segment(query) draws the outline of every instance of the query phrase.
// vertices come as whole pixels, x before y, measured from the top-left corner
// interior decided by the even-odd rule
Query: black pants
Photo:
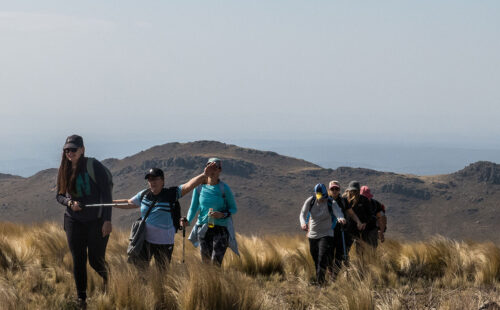
[[[356,231],[352,232],[352,235],[355,240],[360,240],[374,248],[378,247],[378,232],[377,228],[373,229],[366,230],[368,229],[366,229],[360,232],[361,231]]]
[[[325,280],[325,275],[327,268],[331,268],[333,245],[333,237],[329,236],[325,236],[317,239],[309,239],[310,252],[315,264],[316,274],[316,282],[319,284],[323,284]]]
[[[64,226],[70,251],[73,259],[73,273],[76,285],[78,298],[86,299],[87,279],[87,256],[91,267],[101,276],[106,284],[108,279],[108,267],[105,258],[105,253],[109,235],[103,238],[102,233],[103,220],[101,219],[89,222],[81,222],[77,221],[65,214],[64,219]]]
[[[147,268],[153,256],[155,258],[156,264],[160,269],[165,270],[168,266],[171,260],[172,255],[174,247],[174,244],[154,244],[144,241],[144,245],[139,255],[139,257],[131,261],[135,265],[139,268]]]
[[[335,225],[334,234],[333,248],[334,258],[334,267],[333,271],[335,276],[339,271],[343,262],[346,266],[348,263],[348,259],[349,251],[353,243],[351,235],[345,228],[344,231],[344,239],[342,233],[342,228],[340,224]],[[345,255],[344,252],[344,242],[345,244]]]
[[[221,265],[226,251],[229,244],[229,234],[226,227],[222,226],[217,226],[208,229],[204,237],[205,238],[199,238],[200,246],[202,261],[206,263],[212,262],[220,266]]]
[[[378,246],[378,230],[377,228],[373,228],[375,229],[367,230],[363,231],[361,234],[361,239],[369,245],[375,248]]]
[[[356,250],[357,255],[361,256],[365,254],[365,249],[369,249],[368,253],[375,249],[378,245],[378,231],[376,227],[375,229],[365,230],[352,233],[353,238],[356,242],[357,243]]]

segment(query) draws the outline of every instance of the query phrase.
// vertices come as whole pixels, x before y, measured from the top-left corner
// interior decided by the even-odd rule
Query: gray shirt
[[[316,239],[327,236],[333,236],[332,222],[332,218],[329,212],[328,208],[327,199],[322,199],[322,201],[316,200],[310,212],[309,223],[309,228],[308,237],[312,239]],[[306,224],[306,218],[309,211],[311,200],[314,198],[311,196],[305,201],[301,211],[299,219],[301,225]],[[342,211],[337,204],[333,199],[332,204],[332,209],[335,216],[339,219],[344,219],[344,215]]]

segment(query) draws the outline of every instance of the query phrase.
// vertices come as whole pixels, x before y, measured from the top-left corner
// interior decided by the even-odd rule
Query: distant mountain
[[[167,186],[177,185],[185,182],[201,172],[208,157],[217,156],[223,160],[223,171],[221,178],[230,185],[235,195],[239,211],[234,217],[237,230],[246,234],[277,233],[299,233],[298,215],[303,202],[311,194],[314,184],[337,179],[345,189],[349,181],[356,180],[371,187],[376,199],[382,201],[387,208],[389,238],[420,239],[437,233],[451,238],[500,241],[500,229],[498,225],[500,218],[500,165],[489,162],[477,162],[453,174],[422,177],[383,172],[360,168],[341,167],[336,169],[324,169],[306,161],[277,154],[210,141],[200,141],[189,143],[171,143],[154,147],[123,159],[107,159],[102,161],[114,174],[114,198],[129,198],[145,187],[144,173],[148,168],[157,167],[164,168]],[[0,176],[0,215],[3,220],[26,222],[49,220],[62,221],[63,209],[55,200],[55,182],[57,169],[46,169],[28,178]],[[114,224],[128,229],[130,222],[138,216],[138,210],[121,210],[115,209],[113,215]],[[180,199],[184,215],[188,211],[191,196]]]
[[[10,174],[6,174],[0,173],[0,180],[9,179],[18,179],[22,178],[22,177],[15,175]]]

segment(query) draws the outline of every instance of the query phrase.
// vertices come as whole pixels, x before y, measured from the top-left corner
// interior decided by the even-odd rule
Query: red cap
[[[374,196],[372,195],[370,190],[368,186],[362,186],[360,190],[360,194],[370,199]]]

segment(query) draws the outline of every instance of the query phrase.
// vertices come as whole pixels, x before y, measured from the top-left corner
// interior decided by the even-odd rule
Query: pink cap
[[[370,190],[368,186],[362,186],[360,190],[360,194],[370,199],[374,196],[372,195]]]
[[[334,187],[340,188],[340,186],[339,182],[334,180],[335,181],[330,181],[329,184],[329,189],[336,188]]]

